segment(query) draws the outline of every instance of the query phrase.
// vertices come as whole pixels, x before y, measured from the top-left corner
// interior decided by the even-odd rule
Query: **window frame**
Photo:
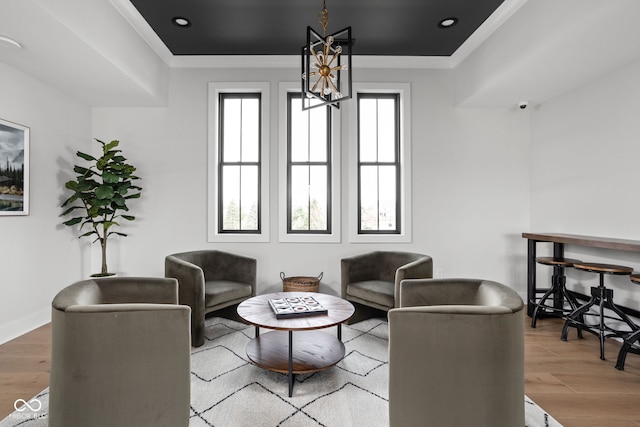
[[[349,145],[349,194],[353,195],[349,201],[349,224],[348,238],[350,243],[408,243],[412,241],[411,222],[412,215],[411,206],[411,140],[410,83],[354,83],[353,91],[356,102],[344,103],[349,117],[349,140],[355,142]],[[358,99],[361,94],[367,96],[373,94],[395,94],[399,97],[397,111],[399,123],[396,130],[399,134],[398,160],[400,168],[397,172],[398,180],[396,184],[399,188],[396,203],[401,211],[396,220],[399,227],[398,231],[388,232],[383,230],[379,231],[362,233],[360,229],[360,186],[359,135],[359,124]]]
[[[222,102],[223,98],[228,99],[246,99],[253,98],[257,99],[260,106],[262,103],[261,94],[257,92],[242,93],[234,92],[220,92],[218,95],[218,103],[219,107],[218,112],[219,116],[218,121],[218,165],[218,174],[217,178],[218,196],[217,204],[218,214],[217,232],[220,234],[260,234],[261,230],[261,203],[262,203],[260,191],[261,181],[260,173],[261,167],[260,156],[261,158],[261,141],[259,141],[258,152],[258,159],[255,161],[245,161],[241,160],[232,162],[224,160],[224,140],[220,144],[221,137],[224,133],[224,125],[222,120],[224,113],[224,106]],[[223,211],[223,207],[221,202],[224,171],[224,166],[256,166],[258,171],[257,212],[258,221],[256,229],[247,229],[223,230],[224,218],[222,217]],[[240,178],[242,182],[242,168],[240,171]],[[240,201],[240,209],[243,205]],[[263,123],[259,123],[260,128]],[[242,192],[242,184],[240,189]]]
[[[325,162],[314,161],[310,160],[306,161],[293,161],[291,157],[292,149],[291,128],[289,125],[291,122],[291,100],[295,98],[300,98],[301,92],[287,91],[287,161],[286,165],[287,169],[287,208],[286,212],[287,230],[287,234],[331,234],[332,226],[331,215],[332,211],[331,200],[331,184],[332,178],[331,174],[332,170],[331,159],[331,141],[332,115],[329,106],[321,107],[317,107],[318,110],[306,110],[306,114],[310,114],[316,112],[321,109],[325,111],[327,117],[326,130],[327,140],[325,158]],[[327,173],[326,192],[327,196],[326,206],[327,214],[326,218],[327,226],[327,230],[294,230],[291,228],[292,222],[292,208],[291,204],[292,198],[292,168],[295,166],[305,166],[309,167],[316,166],[326,166]]]
[[[300,82],[280,82],[279,87],[279,160],[279,209],[282,214],[279,217],[279,241],[294,243],[337,243],[341,241],[340,210],[340,172],[341,168],[340,157],[341,146],[340,141],[340,111],[333,107],[329,107],[330,122],[329,137],[330,135],[329,154],[327,159],[330,185],[327,202],[327,206],[330,211],[327,220],[330,228],[329,232],[309,230],[305,231],[290,231],[289,226],[290,207],[289,160],[289,94],[294,93],[300,93]]]
[[[270,96],[269,92],[270,84],[266,82],[229,82],[223,83],[217,82],[208,84],[208,182],[207,186],[208,204],[207,224],[208,228],[207,237],[209,242],[266,242],[270,241],[269,230],[270,226],[269,213],[269,154]],[[260,95],[260,117],[261,126],[260,130],[259,187],[258,199],[259,203],[258,209],[260,213],[259,218],[258,231],[220,231],[219,226],[221,220],[221,215],[219,203],[220,193],[219,187],[221,170],[220,165],[220,117],[221,111],[219,102],[221,94],[247,94],[255,93]]]
[[[360,133],[360,113],[357,117],[358,134],[357,143],[358,158],[357,159],[357,170],[358,190],[357,195],[358,207],[357,214],[358,218],[357,222],[358,232],[359,235],[378,234],[384,235],[391,234],[399,234],[402,228],[402,208],[399,196],[402,190],[401,185],[401,171],[402,171],[400,143],[401,128],[400,113],[400,94],[387,92],[383,93],[379,92],[360,92],[356,94],[356,102],[359,107],[360,99],[392,99],[395,101],[394,116],[395,125],[394,140],[394,161],[362,161],[360,158],[360,148],[361,144]],[[396,227],[392,230],[362,230],[362,210],[360,204],[362,194],[361,193],[362,186],[360,185],[363,166],[393,166],[395,169],[395,192],[396,196],[395,205],[395,215]]]

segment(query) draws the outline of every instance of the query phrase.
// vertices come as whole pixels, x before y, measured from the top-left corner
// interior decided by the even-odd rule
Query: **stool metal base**
[[[612,328],[606,325],[605,319],[612,319],[621,320],[629,326],[632,332],[637,331],[639,328],[629,317],[616,306],[613,301],[613,290],[604,287],[602,273],[601,276],[600,286],[591,288],[591,297],[589,301],[568,315],[562,331],[561,338],[562,341],[567,341],[569,327],[576,327],[579,331],[583,330],[598,336],[600,341],[600,359],[605,361],[604,346],[604,338],[613,336],[622,337],[628,335],[631,331],[623,331]],[[584,320],[584,314],[589,315],[588,311],[594,306],[598,307],[599,324],[595,325],[588,325]],[[614,317],[605,315],[605,308],[615,313],[618,317]]]
[[[532,329],[536,327],[537,319],[542,315],[554,315],[557,317],[561,317],[574,311],[579,307],[577,301],[568,291],[566,287],[566,277],[563,275],[554,274],[552,277],[552,287],[545,292],[538,302],[530,301],[535,307],[532,317],[531,324]],[[569,307],[555,305],[550,305],[546,303],[550,296],[554,296],[554,300],[559,300],[568,303]]]
[[[624,370],[625,361],[628,353],[640,354],[640,330],[627,335],[624,339],[623,344],[619,352],[615,368],[619,370]],[[640,284],[640,274],[632,274],[630,277],[631,282],[636,284]]]
[[[640,329],[630,334],[624,338],[624,342],[618,354],[617,360],[615,368],[619,370],[624,370],[625,361],[628,353],[640,354],[640,343],[635,345],[636,341],[640,341]]]
[[[536,262],[553,267],[553,274],[551,280],[551,287],[545,291],[541,298],[536,302],[535,298],[528,302],[535,308],[532,314],[531,327],[535,329],[538,318],[544,316],[562,317],[576,310],[579,306],[578,302],[572,294],[566,289],[566,278],[564,274],[564,268],[573,266],[573,264],[581,261],[574,259],[555,257],[543,257],[536,258]],[[553,304],[548,303],[549,297],[552,297]],[[582,336],[580,329],[578,333],[581,338]]]

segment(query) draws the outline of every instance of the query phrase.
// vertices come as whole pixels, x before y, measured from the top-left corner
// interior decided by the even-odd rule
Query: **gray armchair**
[[[347,258],[341,259],[341,288],[342,298],[366,306],[385,311],[398,306],[400,282],[404,279],[417,278],[431,278],[433,274],[433,265],[432,258],[422,254],[406,252],[378,251]]]
[[[424,426],[426,420],[433,426],[524,427],[524,332],[523,301],[514,290],[497,282],[469,279],[433,279],[429,280],[404,280],[400,286],[400,307],[389,311],[389,418],[391,427]]]
[[[190,340],[189,329],[190,307],[178,305],[178,285],[175,279],[154,278],[114,277],[77,282],[59,292],[52,302],[52,353],[50,383],[49,427],[109,427],[113,426],[170,427],[188,426],[190,406]]]
[[[201,250],[170,255],[165,258],[165,277],[176,278],[179,283],[179,303],[191,306],[191,328],[192,346],[198,347],[204,344],[204,320],[206,314],[215,311],[240,303],[256,294],[256,283],[257,263],[255,259],[216,250]]]

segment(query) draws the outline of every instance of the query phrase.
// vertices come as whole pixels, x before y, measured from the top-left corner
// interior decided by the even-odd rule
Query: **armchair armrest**
[[[406,279],[401,282],[399,288],[399,307],[404,307],[438,305],[467,305],[502,306],[513,312],[523,309],[523,301],[512,289],[502,284],[493,281],[477,279],[444,278],[446,279]]]
[[[178,283],[175,279],[142,277],[110,277],[108,278],[90,279],[74,283],[58,293],[52,302],[52,308],[59,310],[63,310],[75,305],[110,304],[127,303],[178,304]]]
[[[136,277],[113,277],[109,278],[99,279],[101,295],[101,302],[109,304],[118,303],[140,303],[163,304],[178,304],[178,284],[177,280],[168,278]]]
[[[179,302],[191,307],[195,316],[196,312],[204,313],[205,307],[204,297],[205,293],[205,281],[203,269],[197,265],[177,257],[178,256],[170,255],[165,257],[165,277],[177,279],[178,283]]]
[[[396,271],[394,286],[394,295],[395,307],[400,307],[400,285],[403,280],[408,279],[418,279],[433,278],[433,261],[431,257],[425,255],[424,257],[399,267]]]
[[[107,304],[85,305],[76,305],[69,307],[66,311],[66,313],[97,313],[140,313],[150,311],[156,312],[161,311],[185,311],[190,315],[190,307],[185,305],[169,304],[137,303],[123,303],[119,304]]]

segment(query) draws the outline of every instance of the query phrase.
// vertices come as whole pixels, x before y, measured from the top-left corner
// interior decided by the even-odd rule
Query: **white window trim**
[[[411,114],[410,83],[353,83],[353,99],[342,103],[340,107],[346,109],[350,118],[348,126],[349,154],[349,166],[348,170],[349,182],[349,212],[348,239],[350,243],[408,243],[412,241],[411,222],[412,215],[411,200],[412,191],[411,178]],[[358,202],[357,198],[358,192],[357,172],[358,166],[357,137],[357,93],[396,93],[400,95],[400,148],[401,180],[400,185],[401,229],[399,234],[358,234]]]
[[[269,242],[270,238],[269,201],[269,161],[270,149],[269,145],[270,109],[270,82],[209,82],[208,89],[208,176],[207,182],[208,208],[207,222],[208,226],[208,242]],[[218,233],[218,187],[217,183],[218,171],[218,115],[219,111],[218,99],[220,93],[257,93],[261,93],[261,175],[260,202],[261,216],[260,233]]]
[[[330,234],[319,234],[287,233],[287,134],[288,130],[287,115],[287,93],[292,92],[301,92],[300,82],[279,82],[279,89],[279,171],[279,241],[291,243],[337,243],[341,242],[340,172],[341,168],[340,157],[341,146],[340,141],[340,117],[339,110],[332,108],[331,117],[332,122],[331,155],[331,220],[332,228]]]

